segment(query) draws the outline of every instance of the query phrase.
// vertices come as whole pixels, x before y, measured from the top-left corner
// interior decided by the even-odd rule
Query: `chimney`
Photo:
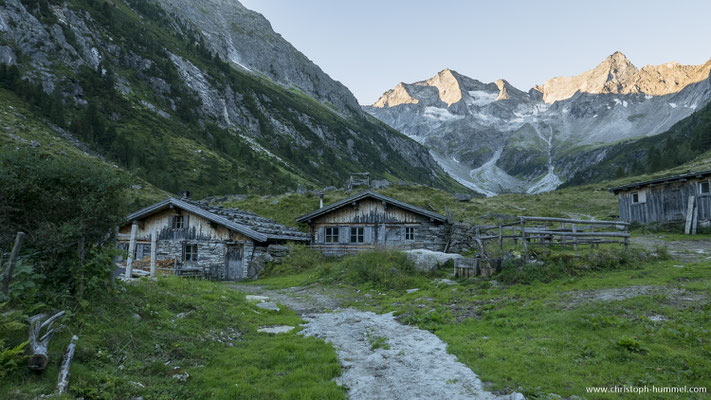
[[[324,193],[322,191],[319,196],[320,200],[320,207],[318,208],[323,208],[324,204],[323,201],[324,197]]]
[[[186,191],[183,191],[179,192],[180,198],[183,199],[189,200],[190,198],[190,191],[184,190]]]

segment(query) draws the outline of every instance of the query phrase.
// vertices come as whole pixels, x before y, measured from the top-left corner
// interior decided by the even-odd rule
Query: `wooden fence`
[[[629,223],[617,221],[598,221],[542,217],[520,216],[519,221],[488,226],[478,226],[475,241],[480,242],[479,248],[483,251],[483,242],[498,240],[499,250],[503,254],[503,244],[505,239],[511,239],[517,244],[521,244],[527,253],[529,243],[536,243],[544,245],[553,245],[572,246],[576,251],[580,245],[589,245],[596,248],[601,244],[621,244],[628,248],[630,235],[629,230]]]

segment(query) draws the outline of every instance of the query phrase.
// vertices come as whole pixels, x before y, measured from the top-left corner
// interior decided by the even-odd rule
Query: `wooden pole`
[[[693,213],[692,220],[691,235],[696,235],[697,231],[698,215],[698,203],[699,202],[695,203]]]
[[[138,227],[138,221],[133,221],[131,229],[130,238],[126,268],[125,276],[127,280],[132,278],[132,266],[135,252],[136,248],[136,238]]]
[[[9,259],[8,264],[6,269],[2,287],[2,292],[6,297],[9,292],[9,287],[12,277],[21,246],[25,233],[23,232],[17,232],[16,239]]]
[[[156,233],[152,231],[151,236],[151,242],[150,265],[150,277],[155,277],[156,273],[156,262],[157,242]]]
[[[76,347],[76,343],[78,339],[78,335],[73,335],[69,345],[68,346],[62,362],[58,378],[57,391],[58,394],[63,394],[65,393],[69,383],[69,369],[73,359]]]

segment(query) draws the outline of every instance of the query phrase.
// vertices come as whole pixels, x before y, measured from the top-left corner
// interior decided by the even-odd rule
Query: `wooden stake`
[[[25,233],[21,232],[17,232],[16,239],[9,259],[4,278],[2,288],[2,293],[7,296],[9,292],[9,286],[14,270],[21,246]]]
[[[157,242],[156,233],[152,231],[151,235],[151,239],[150,268],[150,277],[155,277],[156,273],[156,254],[157,250],[156,248]]]
[[[578,241],[577,236],[574,236],[573,239],[573,248],[576,252],[578,249]],[[572,233],[575,234],[577,233],[577,226],[576,224],[572,224]]]
[[[132,279],[132,266],[135,252],[136,248],[136,238],[138,227],[137,221],[133,221],[130,236],[130,240],[129,245],[127,262],[126,267],[126,271],[125,275],[126,279]]]
[[[76,347],[76,343],[78,339],[78,336],[74,335],[71,340],[69,344],[65,353],[59,373],[58,380],[57,389],[57,393],[61,394],[65,393],[69,383],[69,372],[70,366],[72,362]]]
[[[499,236],[498,238],[500,251],[500,255],[504,256],[503,255],[503,228],[501,223],[499,223],[498,226]]]
[[[521,240],[523,245],[524,251],[524,262],[527,263],[528,261],[528,248],[526,238],[525,221],[526,220],[522,218],[520,219],[521,229]]]

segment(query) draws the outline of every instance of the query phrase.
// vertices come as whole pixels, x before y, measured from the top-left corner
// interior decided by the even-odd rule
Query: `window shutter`
[[[350,239],[350,227],[346,226],[342,226],[340,227],[339,228],[339,243],[349,243]]]
[[[366,226],[364,229],[364,242],[367,243],[372,243],[374,238],[373,237],[373,227],[369,226]]]
[[[378,243],[385,243],[386,233],[386,227],[385,225],[381,225],[377,228],[379,229],[378,236]]]
[[[400,229],[400,240],[405,241],[406,239],[406,228],[405,226],[401,226]]]
[[[183,219],[183,227],[187,232],[189,229],[189,222],[190,218],[189,214],[185,213]]]
[[[318,228],[316,243],[324,243],[325,241],[325,228],[322,226]]]

